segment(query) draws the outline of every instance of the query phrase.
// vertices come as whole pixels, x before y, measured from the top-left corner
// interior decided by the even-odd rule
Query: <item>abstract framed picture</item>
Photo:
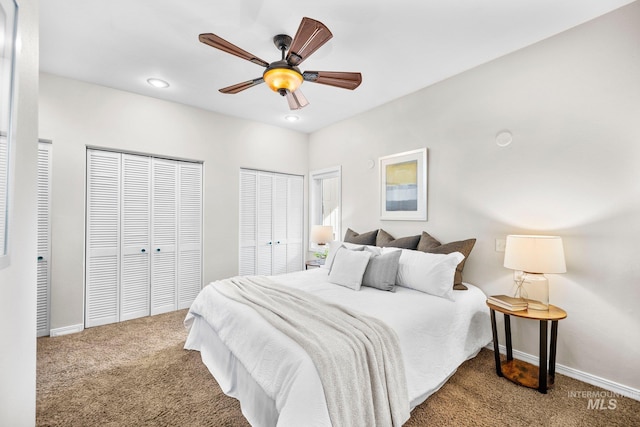
[[[9,265],[9,230],[11,189],[11,160],[14,132],[13,125],[15,121],[14,113],[15,59],[16,27],[18,6],[14,0],[0,0],[0,269]]]
[[[427,221],[427,148],[400,153],[379,158],[380,178],[380,194],[381,220],[404,220]]]

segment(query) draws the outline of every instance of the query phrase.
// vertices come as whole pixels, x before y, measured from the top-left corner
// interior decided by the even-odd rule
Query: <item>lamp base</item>
[[[549,310],[549,292],[548,279],[542,274],[524,273],[524,282],[523,286],[525,287],[528,297],[528,309],[534,310],[545,311]]]
[[[548,279],[542,274],[527,273],[519,271],[514,271],[514,278],[515,288],[514,297],[527,300],[528,304],[528,309],[534,310],[547,311],[549,306],[549,300]]]

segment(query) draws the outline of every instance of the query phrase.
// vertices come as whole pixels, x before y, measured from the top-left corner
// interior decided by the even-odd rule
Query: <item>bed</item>
[[[192,305],[184,323],[190,329],[184,348],[201,352],[202,361],[217,381],[224,393],[240,401],[243,415],[254,426],[332,426],[322,381],[311,358],[295,341],[276,329],[255,310],[218,292],[215,283],[203,289]],[[268,278],[280,286],[303,291],[380,320],[397,334],[405,376],[409,411],[423,402],[443,385],[461,363],[474,356],[491,341],[490,322],[484,293],[474,285],[465,283],[467,290],[454,290],[447,293],[447,297],[437,296],[406,287],[395,286],[392,292],[365,286],[354,289],[329,282],[332,276],[330,268],[319,268]]]

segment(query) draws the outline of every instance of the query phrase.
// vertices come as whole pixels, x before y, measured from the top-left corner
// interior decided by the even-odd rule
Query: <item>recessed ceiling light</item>
[[[152,86],[158,88],[166,88],[170,86],[169,83],[163,80],[156,78],[149,78],[148,80],[147,78],[147,83]]]
[[[289,114],[284,117],[285,119],[286,120],[290,122],[294,122],[299,120],[299,116],[291,114]]]

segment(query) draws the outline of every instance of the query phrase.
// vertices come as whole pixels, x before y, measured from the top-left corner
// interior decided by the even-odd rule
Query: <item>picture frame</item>
[[[7,267],[10,263],[10,253],[9,224],[11,212],[12,162],[12,148],[15,136],[15,73],[18,5],[15,0],[0,0],[0,269]]]
[[[408,151],[379,158],[380,194],[380,220],[427,221],[427,148],[422,148],[416,150]]]

